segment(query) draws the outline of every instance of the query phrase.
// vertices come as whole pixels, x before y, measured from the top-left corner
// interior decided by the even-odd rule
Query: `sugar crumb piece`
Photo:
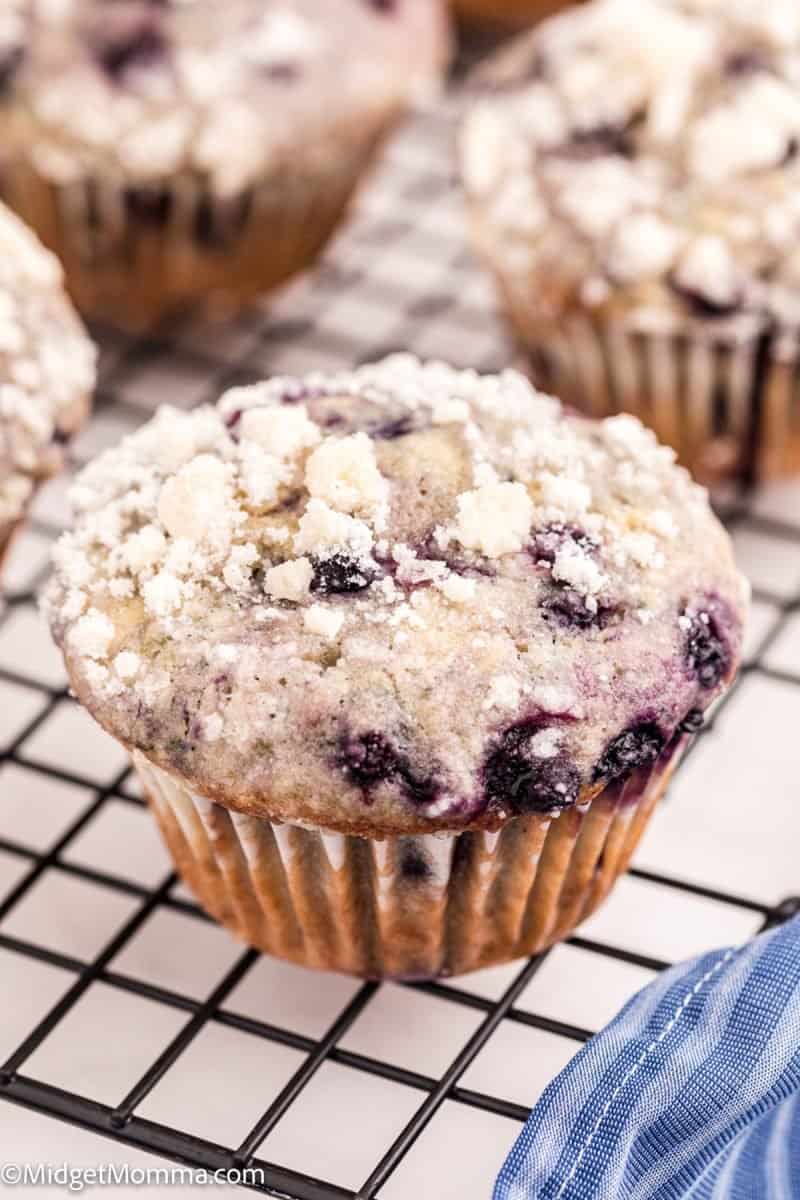
[[[159,500],[158,509],[159,520],[172,537],[183,538],[199,543],[213,536],[224,537],[230,523],[228,516],[229,500],[228,470],[221,460],[208,453],[195,457],[164,483]]]
[[[326,502],[335,510],[346,513],[371,512],[386,502],[388,486],[377,466],[373,443],[365,433],[357,433],[340,439],[326,441],[311,454],[306,464],[305,481],[310,495]]]
[[[113,667],[118,677],[125,682],[135,679],[142,667],[142,662],[140,658],[136,653],[129,651],[123,651],[116,656],[113,661]]]
[[[154,525],[150,524],[145,526],[137,532],[131,535],[123,544],[120,552],[123,561],[130,570],[136,574],[159,563],[166,553],[166,540],[163,533]]]
[[[482,709],[487,710],[498,708],[505,710],[512,710],[518,705],[521,692],[521,686],[518,680],[507,674],[501,674],[493,677],[490,683],[489,690],[483,702]],[[478,639],[474,639],[473,644],[478,646]]]
[[[373,536],[369,527],[364,521],[336,511],[323,500],[311,498],[300,520],[294,542],[295,551],[299,553],[315,553],[347,548],[358,557],[367,555],[373,545]]]
[[[309,417],[305,405],[289,406],[272,405],[245,409],[242,415],[240,425],[242,438],[255,443],[270,454],[282,460],[293,460],[305,449],[317,445],[322,437],[320,429]],[[258,390],[254,389],[244,389],[245,393]]]
[[[320,604],[313,604],[303,612],[303,620],[306,630],[332,640],[338,635],[344,621],[344,613]]]
[[[568,584],[587,599],[587,603],[591,604],[592,600],[600,592],[607,582],[606,577],[592,557],[573,542],[569,542],[558,550],[552,568],[552,574],[554,579]]]
[[[475,598],[477,587],[475,579],[468,578],[451,573],[435,584],[441,593],[451,602],[457,604],[464,604]]]
[[[274,598],[298,602],[308,595],[313,574],[313,570],[310,560],[304,556],[270,568],[266,571],[264,583],[265,591]]]
[[[574,713],[574,707],[576,703],[575,693],[568,687],[555,684],[540,684],[535,687],[532,696],[534,703],[545,712],[554,714],[563,713]]]
[[[168,617],[178,610],[182,606],[184,598],[184,588],[179,578],[167,570],[163,570],[143,584],[142,591],[145,606],[149,612],[158,617]]]
[[[82,657],[101,661],[107,657],[110,645],[115,636],[115,628],[110,619],[95,607],[80,617],[70,632],[69,641],[72,651]]]
[[[528,749],[533,756],[544,759],[556,757],[563,737],[563,731],[555,726],[551,726],[538,732],[529,742]]]
[[[219,713],[213,713],[206,716],[202,722],[202,730],[204,738],[207,742],[217,742],[221,737],[224,730],[224,721],[222,717]]]
[[[241,592],[249,588],[252,582],[252,568],[259,558],[258,548],[252,542],[233,547],[223,571],[223,578],[226,584],[232,591]]]
[[[533,504],[524,486],[520,483],[503,482],[483,486],[460,495],[457,500],[458,516],[452,531],[457,540],[467,548],[477,550],[491,558],[520,551],[528,537],[533,517]]]

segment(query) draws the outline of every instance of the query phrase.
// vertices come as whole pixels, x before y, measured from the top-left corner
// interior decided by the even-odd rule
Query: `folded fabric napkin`
[[[665,972],[629,1002],[607,1028],[592,1039],[543,1093],[498,1177],[493,1200],[800,1200],[800,916],[740,947],[713,952]]]

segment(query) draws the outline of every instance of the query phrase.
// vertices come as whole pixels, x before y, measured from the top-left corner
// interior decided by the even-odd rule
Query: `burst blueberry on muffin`
[[[699,488],[635,418],[623,415],[600,423],[570,415],[513,371],[490,377],[397,356],[350,373],[280,379],[226,393],[217,405],[188,414],[164,407],[150,424],[88,467],[75,487],[76,527],[58,546],[47,608],[76,693],[101,724],[129,748],[176,864],[208,910],[242,937],[277,955],[369,976],[421,976],[453,973],[532,952],[565,935],[599,903],[625,865],[687,739],[738,668],[745,597],[727,537]]]
[[[0,205],[0,563],[5,556],[15,531],[22,522],[38,483],[62,468],[65,446],[87,417],[94,380],[94,350],[64,292],[61,269],[56,259],[39,244],[31,232],[10,212]]]
[[[800,324],[800,8],[791,0],[757,4],[742,0],[594,0],[552,19],[510,49],[484,77],[463,131],[462,160],[476,246],[495,273],[513,322],[530,351],[537,380],[596,415],[634,411],[703,478],[800,470],[799,334]]]
[[[310,263],[333,230],[378,143],[405,108],[433,90],[447,51],[442,0],[340,0],[332,6],[309,0],[119,0],[68,0],[55,6],[34,0],[15,23],[0,27],[0,127],[5,163],[1,191],[63,260],[76,302],[91,314],[138,326],[201,303],[224,310],[267,290]]]

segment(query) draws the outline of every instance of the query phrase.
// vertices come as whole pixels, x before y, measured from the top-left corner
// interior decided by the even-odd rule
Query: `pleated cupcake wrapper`
[[[381,135],[365,130],[340,147],[340,153],[308,166],[307,174],[277,173],[233,197],[215,195],[203,180],[185,175],[147,186],[93,176],[70,184],[52,184],[22,160],[9,164],[2,174],[0,196],[30,224],[64,264],[69,290],[82,312],[135,329],[151,326],[166,316],[197,310],[224,316],[310,265],[335,229]]]
[[[566,7],[569,0],[454,0],[454,7],[457,14],[469,22],[475,20],[499,28],[519,28],[549,16]]]
[[[0,570],[1,572],[6,563],[16,534],[22,522],[20,519],[10,521],[0,522]]]
[[[238,937],[268,953],[303,964],[373,978],[427,978],[464,972],[537,952],[567,935],[601,903],[625,868],[675,765],[679,748],[674,748],[652,768],[607,789],[583,811],[571,808],[557,817],[536,814],[514,818],[500,831],[388,837],[376,840],[275,822],[229,810],[202,797],[137,752],[133,762],[178,870],[205,909]]]
[[[687,322],[685,330],[658,332],[626,327],[623,320],[604,319],[580,312],[569,313],[555,326],[544,326],[531,316],[522,297],[508,294],[511,316],[530,352],[534,381],[595,418],[621,412],[634,413],[664,441],[675,448],[684,464],[706,483],[735,478],[753,480],[800,470],[800,347],[796,338],[700,332]]]

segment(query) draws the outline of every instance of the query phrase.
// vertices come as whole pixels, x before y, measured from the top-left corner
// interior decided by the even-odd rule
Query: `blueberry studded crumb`
[[[695,734],[704,727],[705,719],[705,713],[700,708],[692,708],[686,715],[681,722],[678,728],[679,733]]]
[[[137,28],[117,37],[111,37],[100,44],[96,52],[99,62],[110,78],[120,80],[132,69],[146,68],[165,61],[168,47],[163,34],[154,23],[144,23]]]
[[[773,65],[771,61],[763,51],[754,47],[746,50],[741,50],[732,54],[725,60],[724,69],[726,74],[734,78],[746,78],[758,73],[771,70]]]
[[[597,549],[597,543],[583,530],[576,526],[554,523],[535,531],[528,548],[530,554],[534,561],[552,566],[558,553],[565,545],[572,543],[587,554]]]
[[[559,155],[575,160],[590,159],[603,156],[617,156],[627,158],[633,157],[635,149],[630,126],[617,126],[607,124],[585,129],[575,130],[568,141],[558,148]]]
[[[484,790],[488,805],[501,807],[516,814],[533,813],[544,813],[569,807],[576,803],[580,790],[580,776],[578,770],[565,756],[558,754],[548,757],[537,756],[530,745],[536,735],[541,733],[548,727],[537,719],[522,722],[505,731],[497,745],[490,751],[484,767]]]
[[[598,603],[596,608],[592,608],[587,605],[585,597],[570,587],[559,584],[552,584],[540,602],[540,606],[544,619],[549,623],[565,629],[578,629],[582,630],[597,629],[602,630],[608,627],[619,615],[619,611],[614,605]]]
[[[354,783],[363,788],[368,788],[391,779],[399,772],[399,761],[397,753],[381,733],[373,732],[346,739],[340,751],[339,762],[346,776]]]
[[[698,680],[702,688],[709,690],[716,688],[728,674],[730,669],[730,650],[725,637],[722,631],[718,615],[708,609],[704,608],[683,614],[683,619],[687,626],[685,649],[685,656],[690,675]]]
[[[310,586],[310,591],[328,594],[346,594],[362,591],[374,581],[376,574],[367,567],[362,560],[356,559],[340,552],[326,558],[312,557],[313,574]]]
[[[413,431],[414,427],[414,421],[411,414],[406,414],[394,420],[379,425],[371,431],[371,436],[383,440],[393,440],[406,435]]]
[[[369,800],[370,790],[381,783],[398,782],[407,798],[416,804],[423,805],[432,802],[439,792],[435,781],[416,774],[405,755],[395,748],[381,732],[370,732],[344,739],[340,747],[337,762],[347,778],[363,790],[365,799]]]
[[[610,742],[603,753],[594,771],[594,779],[608,782],[627,778],[636,770],[653,762],[659,755],[665,746],[666,738],[656,722],[645,720],[625,730]]]
[[[700,319],[721,319],[732,316],[741,308],[743,297],[737,294],[727,302],[722,302],[694,288],[687,287],[681,283],[673,272],[668,278],[668,284],[670,288],[686,305],[692,315]]]

